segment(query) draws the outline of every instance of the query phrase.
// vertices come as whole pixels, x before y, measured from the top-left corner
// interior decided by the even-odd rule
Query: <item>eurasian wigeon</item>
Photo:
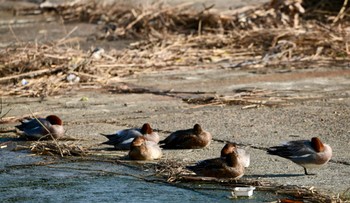
[[[54,115],[50,115],[45,118],[40,118],[34,119],[36,118],[22,120],[20,125],[14,126],[18,129],[23,132],[23,136],[24,135],[26,139],[32,140],[47,139],[52,139],[52,137],[56,139],[61,137],[64,135],[65,131],[63,127],[63,123],[61,119],[58,116]]]
[[[241,148],[236,145],[236,143],[228,143],[222,148],[221,153],[221,158],[225,158],[225,157],[230,151],[235,150],[238,156],[238,159],[241,164],[245,167],[249,167],[250,163],[250,154],[246,152],[246,150]]]
[[[301,166],[304,168],[305,175],[309,175],[306,169],[312,168],[316,168],[326,164],[330,160],[332,156],[332,149],[328,144],[322,143],[318,137],[314,137],[310,140],[302,140],[290,141],[282,145],[278,146],[270,147],[267,151],[268,154],[275,155],[288,159]]]
[[[194,149],[203,148],[209,146],[210,143],[212,138],[211,134],[208,132],[203,130],[201,126],[199,124],[195,124],[193,128],[191,129],[183,130],[179,130],[172,133],[165,139],[159,142],[164,145],[160,147],[167,149]]]
[[[231,150],[227,150],[225,156],[224,154],[224,159],[223,157],[211,159],[204,160],[197,163],[196,165],[186,167],[196,173],[197,175],[210,177],[223,178],[233,178],[237,179],[241,178],[244,174],[244,170],[245,170],[244,166],[240,163],[237,152],[234,148],[231,148]]]
[[[135,128],[119,130],[114,134],[107,135],[103,134],[101,134],[109,139],[108,141],[102,143],[102,144],[113,145],[114,145],[115,149],[122,150],[126,150],[130,149],[130,145],[134,138],[140,136],[144,136],[147,140],[152,141],[155,143],[159,143],[159,136],[157,132],[154,132],[149,123],[144,123],[146,124],[143,124],[142,128]]]
[[[143,136],[139,136],[135,138],[134,139],[130,146],[130,150],[128,155],[130,159],[135,160],[152,160],[161,158],[162,154],[161,148],[154,142],[153,141],[149,141]]]

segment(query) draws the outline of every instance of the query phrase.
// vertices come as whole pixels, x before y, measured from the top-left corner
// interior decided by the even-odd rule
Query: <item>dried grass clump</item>
[[[185,173],[186,175],[186,171],[184,163],[181,163],[177,161],[171,160],[162,160],[158,162],[157,163],[155,166],[155,172],[160,175],[164,176],[167,178],[167,182],[173,182],[178,179],[181,175]]]
[[[38,97],[44,97],[50,95],[55,95],[76,87],[82,87],[86,86],[95,88],[105,83],[108,78],[112,76],[118,76],[129,75],[130,71],[121,67],[110,70],[110,68],[99,68],[101,63],[107,66],[115,61],[115,57],[107,56],[102,59],[90,52],[85,52],[81,50],[70,48],[66,46],[53,44],[54,45],[46,45],[28,44],[24,47],[19,46],[0,51],[0,75],[1,73],[0,82],[1,86],[0,91],[0,95],[14,95]],[[79,77],[79,81],[71,81],[67,78],[71,75]]]
[[[315,190],[314,187],[297,186],[293,185],[277,185],[273,186],[259,187],[259,189],[257,190],[273,192],[277,194],[281,194],[291,196],[294,201],[307,202],[327,203],[332,202],[343,202],[339,197],[335,197],[328,195],[322,193]],[[281,203],[284,200],[288,200],[286,199],[281,199]],[[289,201],[284,201],[287,202]]]
[[[35,142],[35,143],[31,145],[30,150],[34,153],[41,155],[48,155],[55,156],[53,155],[68,156],[83,156],[87,155],[87,150],[83,147],[80,146],[73,143],[58,143],[58,144],[54,142]]]
[[[13,95],[42,97],[59,94],[70,89],[78,87],[98,88],[107,84],[112,80],[135,74],[161,70],[168,70],[182,68],[190,69],[195,68],[223,68],[230,69],[241,68],[254,70],[258,72],[290,71],[295,69],[312,68],[347,67],[349,63],[348,54],[347,34],[338,32],[330,33],[323,28],[315,26],[312,32],[301,29],[297,30],[290,29],[280,30],[238,31],[223,35],[219,34],[191,35],[173,35],[165,39],[151,39],[132,43],[129,48],[121,51],[113,50],[97,55],[93,52],[87,52],[57,45],[41,45],[29,44],[24,48],[20,47],[2,50],[0,56],[1,84],[8,84],[1,86],[0,91],[1,95]],[[66,79],[72,73],[80,78],[79,82],[71,82]],[[28,84],[22,85],[22,79],[27,80]]]
[[[83,57],[81,51],[54,46],[43,45],[39,46],[30,44],[25,47],[18,47],[10,48],[1,51],[0,58],[0,72],[1,74],[0,83],[5,84],[14,84],[3,91],[2,95],[15,95],[19,94],[23,96],[42,96],[51,95],[58,92],[60,89],[69,86],[63,82],[67,73],[78,71],[83,67],[79,67],[79,62],[75,63],[73,61]],[[25,79],[28,84],[22,84],[22,79]]]
[[[293,27],[303,24],[306,20],[315,19],[319,21],[321,16],[328,16],[322,22],[328,23],[332,17],[334,22],[337,14],[347,18],[348,6],[346,1],[337,1],[330,3],[326,1],[281,0],[272,0],[270,2],[258,7],[248,6],[220,14],[211,11],[215,4],[203,8],[203,10],[198,11],[190,9],[193,3],[186,3],[175,6],[166,6],[159,2],[147,7],[133,7],[117,4],[104,4],[94,1],[83,1],[79,4],[64,4],[59,6],[47,7],[44,9],[49,10],[54,9],[65,21],[83,21],[104,23],[103,31],[107,32],[105,38],[113,39],[123,37],[143,37],[147,34],[155,36],[166,33],[189,33],[198,32],[199,34],[203,31],[207,32],[222,33],[229,30],[236,29],[251,29]]]

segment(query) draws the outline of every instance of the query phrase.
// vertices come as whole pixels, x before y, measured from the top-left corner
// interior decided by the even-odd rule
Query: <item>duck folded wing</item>
[[[50,132],[45,129],[46,128],[40,127],[35,127],[37,128],[26,129],[23,131],[25,135],[28,139],[36,139],[34,140],[38,139],[46,137],[44,136],[49,136]]]
[[[100,134],[108,138],[108,141],[101,143],[103,144],[112,145],[116,145],[120,143],[122,143],[128,141],[128,143],[132,143],[131,142],[134,138],[138,136],[142,136],[142,135],[138,129],[129,129],[125,130],[121,130],[117,131],[115,134]]]
[[[300,140],[296,141],[290,141],[283,145],[279,146],[270,147],[267,152],[272,155],[275,155],[280,156],[286,158],[296,157],[301,156],[305,156],[309,154],[314,154],[315,152],[316,151],[312,148],[311,143],[309,140]]]
[[[187,168],[192,171],[198,175],[203,176],[221,178],[239,178],[243,176],[244,174],[244,167],[240,164],[237,162],[237,158],[235,154],[234,155],[233,153],[226,156],[226,160],[221,158],[211,159],[205,160],[197,163],[196,165],[192,166],[188,166]],[[236,157],[231,157],[234,156]],[[229,160],[232,159],[231,161]]]
[[[39,126],[41,126],[41,124],[46,125],[49,123],[46,119],[40,118],[36,119],[32,119],[26,120],[21,121],[21,124],[16,126],[15,127],[20,130],[23,131],[26,129],[30,129],[35,128]]]
[[[180,137],[193,135],[192,129],[189,129],[185,130],[179,130],[170,134],[167,138],[161,141],[160,140],[160,144],[168,144],[174,142],[174,140],[179,138]]]
[[[196,148],[200,148],[197,146],[205,145],[202,140],[198,139],[199,138],[194,135],[190,134],[186,134],[184,135],[175,137],[169,142],[168,142],[164,145],[162,145],[162,148],[169,149],[181,149]]]

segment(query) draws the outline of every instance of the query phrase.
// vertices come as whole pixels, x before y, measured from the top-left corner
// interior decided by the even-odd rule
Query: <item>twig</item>
[[[60,45],[62,43],[73,33],[78,29],[78,26],[75,26],[67,35],[59,40],[58,41],[56,44],[56,45]]]
[[[344,0],[343,5],[335,19],[334,18],[333,24],[337,23],[338,21],[344,17],[346,8],[348,3],[348,0]]]
[[[21,79],[25,77],[34,77],[46,74],[50,74],[64,69],[65,67],[63,66],[52,69],[46,69],[34,71],[29,72],[16,75],[4,77],[0,78],[0,83],[4,83],[14,79]]]
[[[125,29],[127,30],[131,29],[134,25],[140,21],[146,16],[150,15],[154,12],[150,11],[148,12],[142,13],[142,14],[138,16],[135,20],[127,25]]]
[[[11,108],[3,115],[2,116],[3,106],[3,99],[1,95],[0,100],[0,120],[2,120],[12,109]]]
[[[11,25],[9,25],[9,27],[10,31],[15,38],[18,44],[19,43],[21,42],[18,38],[16,34],[14,32]]]

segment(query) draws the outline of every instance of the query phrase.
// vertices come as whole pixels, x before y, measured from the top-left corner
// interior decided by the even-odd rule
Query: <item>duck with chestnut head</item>
[[[300,140],[290,141],[278,146],[274,146],[267,149],[267,154],[279,156],[283,158],[288,159],[297,164],[303,167],[305,175],[312,175],[307,172],[307,169],[320,167],[324,165],[331,159],[332,155],[332,148],[328,145],[324,143],[317,137],[314,137],[310,140]]]
[[[51,139],[53,139],[51,138],[57,139],[61,138],[64,135],[65,131],[63,127],[63,123],[62,121],[58,116],[54,115],[50,115],[45,118],[36,118],[26,119],[22,121],[20,125],[15,126],[18,130],[22,131],[25,138],[29,140]]]
[[[154,132],[149,123],[145,123],[141,128],[136,128],[126,129],[120,130],[113,134],[101,134],[109,139],[108,140],[108,141],[101,143],[103,144],[112,145],[118,150],[129,150],[131,142],[137,137],[139,136],[143,136],[149,141],[153,141],[154,143],[158,143],[159,141],[159,136],[157,132]]]

